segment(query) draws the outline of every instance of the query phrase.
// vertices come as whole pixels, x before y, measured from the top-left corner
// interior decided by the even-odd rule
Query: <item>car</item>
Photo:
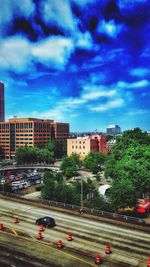
[[[36,220],[36,224],[41,225],[42,224],[44,226],[49,228],[50,227],[54,227],[56,225],[55,221],[52,217],[46,216],[44,217],[42,217]]]

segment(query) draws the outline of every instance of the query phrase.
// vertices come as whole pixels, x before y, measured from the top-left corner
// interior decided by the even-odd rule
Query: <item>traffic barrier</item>
[[[72,233],[68,233],[67,239],[68,241],[72,241],[73,240]]]
[[[95,263],[98,265],[100,265],[102,261],[102,259],[100,255],[101,254],[96,254],[95,259]]]
[[[43,225],[41,223],[39,230],[41,232],[45,231],[44,230]]]
[[[62,246],[62,240],[58,240],[57,243],[57,247],[58,249],[62,249],[63,244]]]
[[[39,230],[37,237],[38,240],[41,240],[42,238],[42,234]]]
[[[111,247],[110,244],[106,244],[105,254],[111,254],[112,252],[110,248]]]
[[[13,216],[13,222],[15,223],[19,223],[20,219],[19,221],[19,217],[15,216]]]
[[[148,259],[148,263],[147,267],[150,267],[150,256]]]
[[[2,232],[4,228],[2,223],[0,223],[0,229]]]

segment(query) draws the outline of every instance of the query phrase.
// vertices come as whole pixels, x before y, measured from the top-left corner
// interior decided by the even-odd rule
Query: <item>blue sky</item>
[[[148,130],[150,118],[149,106],[150,100],[149,94],[150,82],[150,0],[144,0],[39,0],[0,0],[0,80],[5,83],[5,99],[6,119],[14,116],[21,117],[33,117],[47,119],[47,118],[62,122],[70,122],[70,131],[105,131],[108,124],[119,124],[123,130],[139,127],[144,130]]]

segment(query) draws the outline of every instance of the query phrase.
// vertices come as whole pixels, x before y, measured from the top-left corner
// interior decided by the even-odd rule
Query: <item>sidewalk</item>
[[[147,224],[150,224],[150,214],[149,217],[148,217],[144,219]]]
[[[36,199],[34,200],[38,199],[41,194],[41,192],[37,191],[32,193],[30,193],[23,196],[27,199]]]

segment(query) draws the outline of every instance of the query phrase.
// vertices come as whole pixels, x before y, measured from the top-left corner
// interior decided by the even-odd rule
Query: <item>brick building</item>
[[[0,122],[0,145],[2,148],[6,157],[10,159],[13,158],[17,147],[24,146],[25,146],[36,147],[34,146],[40,147],[49,142],[51,138],[55,138],[58,142],[62,142],[68,138],[69,134],[69,124],[67,123],[56,123],[52,120],[45,120],[33,118],[12,118],[14,119],[9,119],[9,121],[4,123],[5,122]],[[58,126],[59,124],[59,127],[55,127]]]
[[[83,158],[91,152],[101,152],[105,154],[106,152],[106,137],[103,135],[93,135],[89,136],[81,137],[67,139],[67,155],[69,156],[73,153],[79,154],[81,159],[82,158]]]
[[[4,122],[5,121],[5,117],[4,104],[4,84],[0,82],[0,122]]]

